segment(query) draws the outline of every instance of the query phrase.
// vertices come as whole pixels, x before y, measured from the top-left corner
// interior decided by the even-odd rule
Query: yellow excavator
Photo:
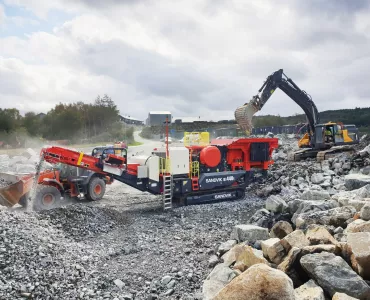
[[[255,113],[260,111],[277,88],[281,90],[302,108],[306,115],[307,119],[307,132],[298,142],[299,150],[288,154],[288,159],[296,161],[307,158],[312,158],[316,157],[318,161],[325,160],[339,152],[348,151],[353,151],[353,145],[359,143],[359,137],[358,130],[355,125],[345,125],[340,122],[336,122],[320,123],[320,117],[316,106],[311,97],[306,92],[302,90],[289,78],[284,73],[282,68],[267,77],[267,79],[259,90],[257,95],[253,96],[251,100],[242,106],[237,108],[235,112],[235,119],[242,130],[244,130],[248,136],[252,129],[252,118]]]

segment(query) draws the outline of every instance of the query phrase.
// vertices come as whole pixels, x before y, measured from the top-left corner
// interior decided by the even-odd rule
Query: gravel
[[[244,200],[183,207],[164,213],[158,210],[159,203],[157,198],[136,192],[122,184],[117,183],[108,187],[107,196],[102,201],[75,204],[42,212],[27,212],[20,209],[0,211],[0,299],[14,299],[25,297],[37,299],[201,299],[200,293],[203,281],[209,271],[209,261],[217,250],[221,242],[228,239],[234,225],[246,222],[255,211],[263,206],[263,200],[252,196]],[[137,203],[139,198],[143,203]]]

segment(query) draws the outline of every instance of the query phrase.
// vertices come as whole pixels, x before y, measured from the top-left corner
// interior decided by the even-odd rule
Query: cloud
[[[144,119],[150,110],[170,110],[177,116],[200,116],[215,119],[233,118],[234,110],[255,95],[268,75],[281,68],[303,89],[310,93],[319,110],[368,106],[370,90],[367,80],[370,75],[370,13],[368,1],[296,1],[290,0],[278,3],[274,1],[245,1],[203,0],[194,2],[161,0],[121,1],[116,0],[100,1],[78,0],[74,1],[6,0],[6,4],[27,8],[41,19],[51,22],[48,18],[48,11],[57,10],[77,14],[50,32],[38,31],[24,37],[12,36],[0,38],[0,78],[5,81],[0,86],[0,93],[6,96],[0,98],[0,106],[15,103],[24,110],[30,109],[47,110],[58,102],[91,101],[99,94],[107,93],[115,100],[122,113]],[[259,114],[272,114],[289,115],[303,111],[281,91],[277,91]]]
[[[0,29],[2,25],[5,21],[5,17],[6,18],[3,6],[0,4]]]

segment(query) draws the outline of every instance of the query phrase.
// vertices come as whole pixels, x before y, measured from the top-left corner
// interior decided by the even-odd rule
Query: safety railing
[[[169,158],[164,158],[160,157],[159,162],[160,174],[170,174],[171,172],[171,163]]]
[[[197,161],[193,161],[191,164],[191,168],[190,172],[191,174],[191,178],[198,178],[199,176],[200,171],[199,168],[199,162]]]

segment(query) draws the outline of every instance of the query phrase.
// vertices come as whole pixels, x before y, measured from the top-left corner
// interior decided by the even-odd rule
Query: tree
[[[4,131],[8,133],[12,132],[13,131],[18,127],[20,126],[21,118],[21,116],[18,110],[14,108],[10,109],[1,109],[0,107],[0,131]]]
[[[34,112],[27,112],[25,115],[25,116],[22,121],[23,126],[31,136],[36,136],[41,134],[41,124],[42,122],[40,116],[35,114]]]

